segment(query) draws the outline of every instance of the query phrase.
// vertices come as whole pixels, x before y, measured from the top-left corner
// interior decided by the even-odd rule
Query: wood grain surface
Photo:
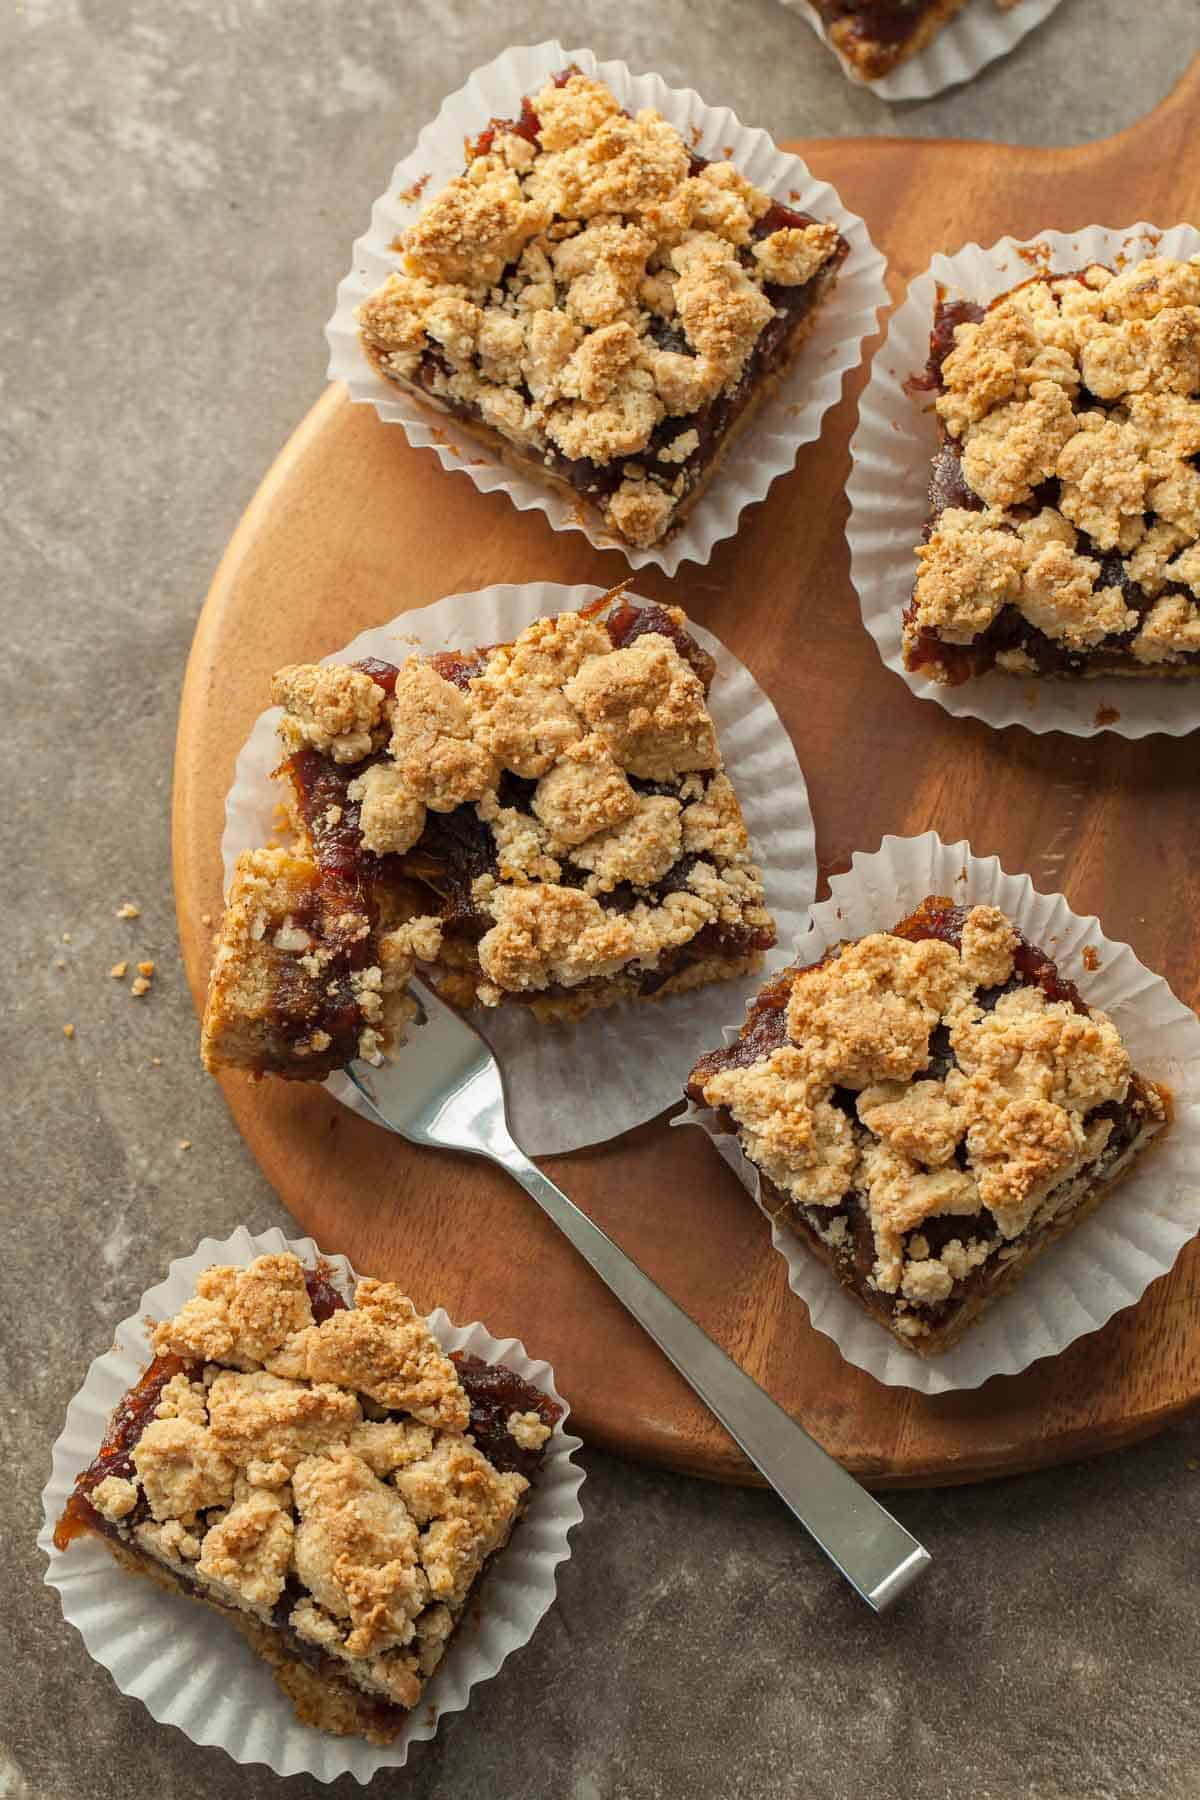
[[[680,601],[757,673],[791,730],[809,783],[824,879],[889,832],[961,837],[1101,920],[1192,1004],[1200,1003],[1200,859],[1197,854],[1197,739],[1041,736],[951,718],[883,669],[849,584],[843,489],[862,369],[822,432],[704,568],[685,564],[673,583],[648,570],[634,584],[642,595]],[[762,1220],[700,1132],[670,1132],[663,1117],[601,1148],[547,1161],[552,1176],[848,1467],[875,1485],[946,1483],[1007,1473],[1112,1448],[1155,1430],[1200,1400],[1200,1243],[1136,1306],[1056,1359],[970,1392],[930,1399],[883,1386],[846,1364],[790,1292]],[[224,556],[197,627],[181,706],[175,779],[174,852],[179,925],[190,982],[200,1004],[220,905],[223,804],[236,755],[280,665],[326,655],[366,627],[450,593],[533,578],[610,585],[628,572],[623,560],[471,486],[333,386],[319,400],[269,472]],[[419,1152],[303,1086],[228,1076],[223,1089],[241,1132],[289,1210],[328,1250],[346,1252],[362,1271],[404,1282],[422,1308],[438,1303],[552,1360],[583,1436],[614,1451],[716,1479],[754,1479],[737,1448],[521,1191],[499,1172],[466,1158]],[[894,298],[939,250],[1052,228],[1200,219],[1200,61],[1156,113],[1122,136],[1067,151],[960,142],[863,139],[790,143],[863,216],[888,259]]]

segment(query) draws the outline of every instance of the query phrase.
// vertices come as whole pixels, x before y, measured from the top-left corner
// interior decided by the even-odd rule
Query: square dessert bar
[[[967,0],[811,0],[826,27],[830,41],[864,80],[875,80],[887,74],[924,48],[943,25],[959,13]],[[994,0],[1005,11],[1014,0]]]
[[[909,387],[934,392],[940,435],[930,493],[932,510],[903,627],[905,667],[952,686],[992,669],[1025,677],[1200,677],[1200,257],[1182,262],[1151,256],[1121,271],[1095,266],[1067,275],[1038,274],[984,307],[939,296],[927,374]]]
[[[417,961],[435,964],[438,990],[457,1006],[526,1004],[542,1019],[574,1018],[619,1000],[664,997],[753,971],[776,938],[735,793],[724,768],[706,698],[716,665],[691,635],[681,609],[628,603],[617,590],[582,611],[538,619],[511,644],[385,663],[286,668],[273,681],[286,757],[279,770],[295,841],[292,848],[255,850],[239,857],[213,967],[202,1035],[205,1063],[317,1079],[359,1057],[377,1061],[399,1042],[413,1007],[404,989]]]
[[[562,1408],[510,1370],[464,1356],[447,1357],[407,1298],[392,1284],[363,1280],[349,1308],[323,1264],[306,1270],[295,1256],[283,1254],[206,1270],[181,1312],[153,1332],[154,1360],[119,1403],[96,1458],[79,1476],[53,1537],[60,1552],[85,1533],[98,1538],[122,1566],[222,1611],[270,1666],[302,1723],[386,1743],[397,1735],[446,1649],[488,1561],[508,1540]]]
[[[737,1041],[701,1059],[686,1089],[695,1103],[715,1108],[760,1174],[762,1201],[828,1267],[870,1315],[923,1357],[942,1352],[1057,1238],[1089,1214],[1169,1118],[1169,1091],[1135,1073],[1113,1021],[1088,1006],[1051,960],[992,906],[961,907],[933,896],[893,929],[844,944],[815,965],[787,970],[758,994]]]
[[[628,115],[605,84],[569,67],[524,102],[518,119],[494,120],[467,149],[467,170],[431,200],[397,242],[403,265],[359,310],[361,342],[382,378],[453,416],[513,467],[598,507],[607,528],[630,545],[651,547],[677,527],[703,491],[729,445],[782,375],[811,326],[850,248],[835,226],[784,206],[754,187],[728,162],[706,162],[654,109]]]

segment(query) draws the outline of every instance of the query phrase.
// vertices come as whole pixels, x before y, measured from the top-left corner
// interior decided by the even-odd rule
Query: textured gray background
[[[912,109],[891,109],[846,83],[803,23],[770,0],[656,0],[653,6],[406,4],[390,0],[10,0],[0,10],[4,208],[4,654],[0,666],[10,770],[0,816],[10,979],[0,1024],[9,1098],[0,1618],[10,1635],[0,1710],[0,1795],[32,1800],[316,1796],[318,1785],[243,1769],[154,1725],[139,1704],[121,1698],[63,1625],[33,1545],[49,1445],[83,1368],[142,1289],[203,1233],[287,1221],[197,1064],[195,1028],[176,951],[168,857],[169,777],[178,689],[193,624],[214,563],[264,469],[322,385],[322,323],[367,205],[444,93],[507,43],[558,35],[690,84],[777,133],[894,132],[1068,142],[1128,125],[1162,97],[1200,43],[1198,0],[1066,0],[1049,22],[969,87]],[[1193,1800],[1200,1791],[1196,1605],[1200,1422],[1099,1464],[967,1490],[898,1497],[895,1509],[937,1552],[937,1569],[912,1601],[883,1623],[867,1616],[767,1495],[711,1488],[588,1456],[587,1519],[553,1613],[531,1645],[382,1790],[430,1800],[479,1794],[545,1800],[803,1795],[808,1800]],[[157,960],[154,992],[137,1002],[105,972],[122,956]],[[125,898],[143,908],[134,924],[113,918]]]

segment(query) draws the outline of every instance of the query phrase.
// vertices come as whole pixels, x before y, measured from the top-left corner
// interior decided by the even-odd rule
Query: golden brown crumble
[[[568,613],[535,621],[513,643],[494,649],[463,690],[415,656],[402,666],[390,698],[372,681],[379,703],[360,686],[317,682],[335,671],[292,668],[276,691],[297,694],[301,712],[284,712],[283,742],[309,741],[318,707],[325,708],[320,728],[332,756],[354,730],[386,749],[348,789],[361,804],[363,842],[381,854],[417,845],[428,808],[440,811],[471,803],[493,838],[499,875],[479,878],[474,898],[495,922],[479,943],[483,1003],[550,985],[571,986],[613,973],[634,961],[650,966],[659,954],[687,941],[707,924],[769,926],[736,795],[724,771],[702,683],[668,636],[650,631],[617,650],[598,619]],[[285,951],[309,952],[306,934],[290,937],[292,898],[274,891],[273,870],[286,865],[287,852],[261,853],[247,862],[227,917],[224,941],[253,932]],[[380,938],[380,963],[387,980],[402,983],[418,960],[435,961],[442,947],[440,926],[427,916]],[[529,814],[499,803],[497,785],[504,769],[535,783]],[[681,890],[657,903],[652,891],[685,852],[698,858]],[[636,889],[636,903],[626,913],[605,912],[597,899],[623,882]],[[679,797],[638,793],[630,780],[680,781]],[[327,694],[359,696],[366,708],[357,715],[328,711]],[[567,860],[588,873],[579,888],[562,882]],[[671,609],[672,620],[686,626],[684,613]]]
[[[457,1373],[408,1299],[393,1284],[361,1281],[354,1306],[315,1322],[299,1259],[282,1253],[259,1257],[246,1268],[218,1265],[200,1275],[193,1297],[152,1335],[155,1352],[173,1352],[204,1368],[195,1379],[181,1372],[168,1381],[133,1451],[131,1475],[103,1479],[89,1496],[99,1514],[153,1558],[187,1577],[203,1593],[272,1627],[287,1589],[287,1621],[295,1633],[344,1665],[349,1679],[367,1694],[408,1706],[414,1705],[487,1558],[507,1540],[528,1482],[518,1473],[501,1473],[480,1453],[469,1433],[470,1409]],[[512,1414],[512,1435],[523,1449],[541,1449],[551,1432],[534,1414]],[[140,1506],[140,1523],[126,1523]]]
[[[922,629],[951,644],[968,644],[984,634],[1004,607],[1015,607],[1034,628],[1068,652],[1092,652],[1106,639],[1126,639],[1134,668],[1176,667],[1200,648],[1200,470],[1200,257],[1178,262],[1154,255],[1118,273],[1096,265],[1078,276],[1040,277],[1015,289],[975,321],[957,326],[936,405],[945,432],[960,451],[963,479],[985,505],[981,512],[948,507],[917,554],[920,566],[905,634],[910,649]],[[1115,556],[1152,605],[1138,608],[1102,558]],[[1057,504],[1039,502],[1038,489],[1049,480],[1057,484]]]
[[[977,905],[966,916],[960,948],[934,937],[915,941],[883,933],[869,935],[795,975],[786,1010],[788,1042],[746,1065],[723,1066],[703,1083],[704,1101],[730,1111],[747,1156],[790,1198],[806,1207],[834,1208],[856,1191],[869,1213],[876,1254],[871,1286],[920,1306],[945,1298],[954,1280],[1053,1211],[1072,1181],[1101,1155],[1112,1129],[1111,1118],[1088,1118],[1099,1108],[1125,1098],[1133,1071],[1113,1021],[1101,1012],[1079,1013],[1065,1000],[1050,1000],[1040,986],[1020,985],[984,1006],[979,992],[1004,988],[1013,974],[1017,936],[998,908]],[[934,1256],[917,1228],[945,1214],[975,1220],[985,1208],[992,1219],[980,1249],[967,1245],[969,1229]],[[945,1031],[955,1064],[943,1075],[927,1074],[934,1031]],[[853,1094],[852,1112],[838,1097]]]
[[[802,286],[836,263],[842,245],[835,226],[826,222],[779,229],[754,241],[751,232],[773,203],[726,162],[697,168],[680,133],[651,108],[628,117],[605,84],[577,72],[560,86],[551,81],[532,100],[540,124],[536,143],[502,129],[397,240],[403,264],[358,310],[363,343],[382,376],[428,397],[471,410],[491,429],[540,460],[548,450],[601,465],[646,453],[663,419],[689,416],[736,384],[774,307],[763,285]],[[607,521],[633,544],[652,545],[669,529],[679,495],[649,467],[637,467],[603,503]],[[669,322],[687,347],[664,349],[657,340]],[[419,360],[431,349],[437,356],[415,380]]]

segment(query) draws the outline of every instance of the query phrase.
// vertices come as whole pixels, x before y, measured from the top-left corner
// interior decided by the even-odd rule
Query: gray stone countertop
[[[1,1030],[7,1070],[1,1607],[8,1640],[0,1715],[0,1795],[13,1800],[311,1800],[325,1790],[198,1749],[119,1694],[63,1623],[34,1544],[50,1444],[85,1366],[144,1288],[204,1233],[289,1223],[196,1061],[196,1029],[177,952],[169,867],[170,771],[177,699],[190,636],[213,566],[262,473],[324,382],[323,322],[366,205],[443,95],[508,43],[558,35],[691,85],[777,134],[908,133],[1064,143],[1128,125],[1164,96],[1200,42],[1198,0],[1069,0],[1006,61],[932,102],[896,109],[847,84],[805,24],[771,0],[657,0],[654,6],[289,0],[11,0],[0,19],[6,277],[2,294],[5,653],[0,668],[8,751],[0,874],[15,940]],[[609,1800],[805,1796],[807,1800],[1194,1800],[1200,1790],[1200,1710],[1196,1685],[1200,1419],[1137,1449],[1087,1465],[980,1487],[895,1497],[896,1512],[936,1551],[936,1570],[909,1602],[882,1622],[866,1614],[768,1494],[712,1488],[589,1453],[586,1516],[554,1610],[533,1642],[378,1790],[425,1800]],[[114,961],[154,959],[153,991],[138,1001],[106,973]],[[136,922],[113,916],[126,899],[142,908]]]

